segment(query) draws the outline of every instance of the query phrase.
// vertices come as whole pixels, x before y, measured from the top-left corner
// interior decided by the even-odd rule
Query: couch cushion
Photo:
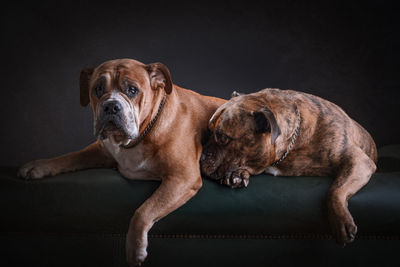
[[[251,176],[249,187],[242,189],[231,189],[204,178],[204,184],[198,194],[182,207],[155,224],[150,233],[154,236],[169,236],[189,235],[204,237],[216,235],[220,237],[263,237],[268,236],[276,238],[330,238],[325,206],[325,195],[332,180],[328,177],[275,177],[268,175]],[[151,181],[133,181],[123,178],[116,170],[106,169],[95,169],[59,175],[55,177],[34,181],[24,181],[16,178],[16,168],[0,168],[0,210],[2,217],[0,224],[0,233],[86,233],[119,234],[126,232],[130,218],[135,210],[157,187],[160,183]],[[368,184],[349,201],[349,208],[359,228],[359,236],[391,238],[400,236],[400,171],[377,172]],[[396,159],[400,154],[400,146],[389,148],[393,155],[385,154],[386,158]]]

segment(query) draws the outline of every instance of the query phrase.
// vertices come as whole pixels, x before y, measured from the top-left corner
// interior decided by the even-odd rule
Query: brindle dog
[[[266,89],[256,93],[236,96],[218,108],[209,122],[209,128],[213,135],[205,146],[201,160],[201,167],[203,174],[215,179],[220,179],[221,183],[234,188],[248,185],[250,175],[255,175],[264,172],[277,176],[336,176],[331,186],[328,195],[328,204],[329,218],[336,241],[343,246],[353,241],[357,232],[357,228],[347,206],[348,199],[367,183],[376,169],[377,155],[376,145],[368,132],[352,119],[338,106],[317,96],[290,90]]]

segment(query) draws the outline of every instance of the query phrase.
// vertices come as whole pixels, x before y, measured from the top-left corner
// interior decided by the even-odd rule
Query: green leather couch
[[[245,189],[230,189],[213,181],[204,179],[204,185],[198,194],[185,205],[155,224],[149,235],[148,258],[143,266],[362,266],[400,266],[400,145],[385,146],[379,150],[379,171],[363,189],[350,200],[349,206],[359,230],[356,240],[342,249],[331,237],[326,215],[325,196],[332,179],[327,177],[276,177],[265,175],[251,177],[249,187]],[[117,171],[108,169],[97,169],[65,174],[38,181],[24,181],[16,178],[16,168],[0,168],[0,247],[0,266],[126,266],[124,248],[125,236],[130,218],[135,210],[158,186],[158,182],[132,181],[123,178]]]

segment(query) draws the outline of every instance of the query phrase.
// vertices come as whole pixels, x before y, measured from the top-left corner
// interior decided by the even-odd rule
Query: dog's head
[[[258,96],[250,95],[238,95],[237,93],[232,95],[232,99],[218,108],[212,117],[209,122],[209,129],[211,133],[208,143],[204,146],[201,161],[200,160],[202,173],[214,179],[219,179],[230,176],[232,172],[238,169],[245,169],[251,174],[257,174],[264,170],[266,166],[272,162],[275,155],[274,146],[276,138],[280,135],[281,131],[277,123],[274,113],[262,102]]]
[[[90,102],[94,116],[94,134],[97,139],[108,139],[119,144],[127,144],[133,139],[138,138],[140,124],[151,112],[155,104],[161,99],[165,91],[167,94],[171,93],[173,87],[169,71],[167,67],[160,63],[155,63],[146,65],[140,62],[129,59],[119,59],[105,62],[96,68],[86,68],[81,71],[80,78],[80,101],[82,106],[87,106]]]

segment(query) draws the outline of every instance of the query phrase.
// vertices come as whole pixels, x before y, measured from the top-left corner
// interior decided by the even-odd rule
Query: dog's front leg
[[[329,190],[328,197],[328,206],[329,218],[333,233],[337,243],[342,246],[353,241],[357,232],[357,227],[348,209],[348,200],[367,183],[376,169],[375,164],[360,148],[357,147],[353,148],[349,148],[343,157],[339,173]]]
[[[139,266],[145,259],[147,255],[147,245],[148,241],[147,234],[154,223],[181,206],[192,197],[195,195],[202,185],[202,181],[199,172],[195,175],[191,174],[191,177],[175,176],[169,176],[163,179],[161,184],[151,197],[144,202],[135,212],[130,222],[126,240],[126,252],[127,260],[130,266]]]
[[[115,161],[104,147],[101,141],[96,141],[83,149],[78,151],[69,153],[55,158],[35,160],[27,163],[18,170],[18,176],[25,179],[39,179],[48,176],[53,176],[61,173],[74,171],[91,168],[102,167],[113,167],[117,165]]]

